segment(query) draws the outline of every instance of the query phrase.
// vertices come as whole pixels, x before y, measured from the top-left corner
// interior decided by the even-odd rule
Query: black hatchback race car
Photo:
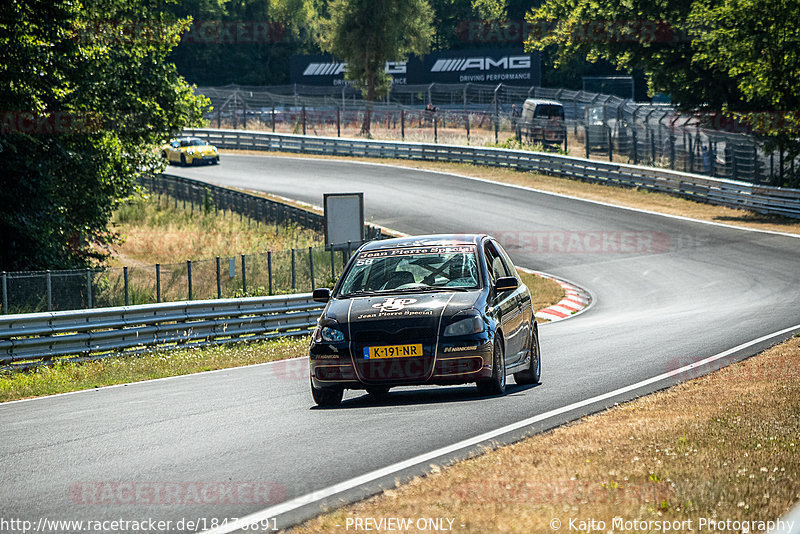
[[[324,288],[313,291],[314,300],[327,303],[312,337],[309,356],[312,394],[316,404],[324,406],[339,405],[345,389],[364,389],[372,395],[385,395],[391,387],[408,385],[476,383],[481,394],[504,394],[507,374],[513,373],[517,384],[539,383],[541,369],[538,330],[528,289],[521,281],[508,255],[496,240],[486,235],[433,235],[374,241],[361,246],[351,257],[333,290]]]

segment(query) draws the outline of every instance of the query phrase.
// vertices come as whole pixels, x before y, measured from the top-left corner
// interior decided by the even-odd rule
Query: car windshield
[[[534,116],[538,118],[557,118],[564,119],[564,111],[562,106],[552,105],[538,105],[535,111]]]
[[[361,252],[345,275],[339,290],[340,295],[382,292],[447,289],[456,290],[480,288],[475,249],[473,245],[454,246],[414,247]]]
[[[193,139],[185,139],[180,141],[180,146],[182,147],[195,146],[204,146],[206,143],[200,139],[195,138]]]

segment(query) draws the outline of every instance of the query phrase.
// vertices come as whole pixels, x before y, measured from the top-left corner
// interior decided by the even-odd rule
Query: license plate
[[[364,359],[375,359],[423,356],[422,344],[409,344],[407,345],[400,345],[369,347],[364,347],[363,351]]]

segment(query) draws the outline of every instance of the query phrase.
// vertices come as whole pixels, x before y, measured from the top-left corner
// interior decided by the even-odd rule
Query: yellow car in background
[[[175,163],[184,166],[202,163],[219,164],[219,153],[217,148],[209,144],[205,141],[196,137],[183,137],[174,139],[162,148],[162,156],[171,164]]]

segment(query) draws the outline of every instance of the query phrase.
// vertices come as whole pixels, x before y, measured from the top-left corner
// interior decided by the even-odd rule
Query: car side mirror
[[[495,288],[498,293],[504,291],[513,290],[519,287],[519,281],[514,277],[501,277],[496,280],[495,284]]]
[[[312,297],[312,301],[326,303],[330,300],[331,296],[331,290],[328,288],[318,288],[313,290]]]

